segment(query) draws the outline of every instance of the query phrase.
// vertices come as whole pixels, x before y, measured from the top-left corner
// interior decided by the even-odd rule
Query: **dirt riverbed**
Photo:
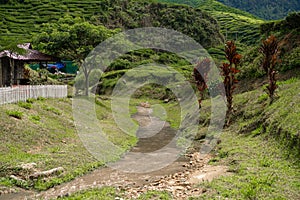
[[[219,176],[228,174],[226,166],[213,166],[207,165],[212,155],[202,155],[198,152],[190,152],[179,157],[178,159],[167,166],[158,170],[145,173],[130,173],[122,171],[109,167],[103,167],[67,183],[62,184],[43,192],[38,193],[22,190],[8,194],[0,195],[0,199],[10,200],[11,199],[54,199],[58,197],[67,196],[75,192],[91,188],[99,188],[105,186],[110,186],[115,187],[119,190],[125,191],[125,199],[135,199],[141,194],[149,190],[167,191],[171,193],[174,199],[186,199],[191,196],[198,196],[207,191],[197,185],[203,181],[210,181],[214,178]],[[129,152],[142,153],[152,152],[160,149],[169,143],[174,138],[176,131],[170,127],[169,123],[164,123],[158,118],[151,116],[152,109],[139,106],[137,114],[132,117],[140,123],[140,129],[137,134],[139,136],[145,128],[154,130],[161,126],[161,130],[156,134],[150,137],[140,137],[136,146]],[[128,161],[133,165],[139,165],[139,160],[135,160],[131,158],[126,158],[126,154],[123,159]]]

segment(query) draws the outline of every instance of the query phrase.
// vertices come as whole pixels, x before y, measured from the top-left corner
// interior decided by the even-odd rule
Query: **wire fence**
[[[67,97],[67,85],[30,85],[26,86],[8,87],[0,88],[0,105],[9,103],[13,103],[22,101],[26,101],[26,100],[31,98],[36,99],[39,97],[48,98],[63,98]]]

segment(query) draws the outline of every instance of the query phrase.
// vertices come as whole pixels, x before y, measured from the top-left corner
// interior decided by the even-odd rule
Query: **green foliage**
[[[18,119],[22,119],[24,113],[20,111],[16,110],[8,110],[7,109],[6,114],[10,116]]]
[[[289,32],[294,29],[299,29],[300,27],[299,23],[298,22],[300,19],[300,12],[294,12],[292,13],[291,13],[282,20],[273,21],[267,22],[261,25],[260,29],[261,33],[266,34],[270,34],[270,32],[276,32],[280,31],[285,33],[288,32]]]
[[[258,98],[258,102],[262,103],[263,102],[267,100],[268,98],[268,94],[262,94],[264,95],[260,95]]]
[[[38,115],[30,115],[29,118],[31,120],[34,122],[39,122],[41,119],[42,118]]]
[[[132,0],[116,1],[110,0],[90,1],[80,1],[76,0],[72,1],[66,0],[62,1],[54,0],[41,0],[37,1],[26,1],[22,3],[12,3],[1,5],[0,10],[2,20],[0,20],[0,32],[1,38],[0,43],[5,40],[9,41],[13,38],[30,40],[32,33],[44,35],[40,30],[43,23],[55,23],[61,18],[69,16],[75,17],[80,17],[95,25],[103,25],[111,29],[117,28],[128,29],[148,26],[162,27],[174,29],[180,32],[187,34],[206,47],[211,45],[220,44],[222,38],[219,33],[219,29],[215,20],[205,13],[200,10],[181,5],[170,5],[144,0]],[[52,34],[63,43],[66,40],[67,34]]]
[[[14,39],[10,41],[4,41],[0,46],[0,51],[6,50],[10,52],[8,53],[16,53],[21,55],[26,53],[26,50],[22,48],[21,48],[17,45],[21,42]]]
[[[59,84],[59,82],[58,81],[51,78],[50,79],[49,72],[47,69],[39,69],[36,71],[31,69],[27,66],[25,66],[25,69],[28,70],[29,74],[29,81],[30,85],[47,85]]]
[[[142,49],[144,50],[139,50],[128,53],[115,60],[106,70],[101,76],[99,85],[97,89],[97,94],[105,94],[107,95],[111,93],[118,80],[127,72],[131,69],[143,65],[152,63],[156,63],[166,65],[173,67],[180,73],[184,75],[188,80],[192,80],[192,71],[193,67],[189,65],[190,63],[184,59],[173,53],[172,53],[150,49]],[[173,98],[171,94],[167,93],[166,89],[160,86],[150,87],[145,87],[138,90],[135,94],[136,98],[143,96],[151,96],[156,99]],[[82,85],[82,78],[76,78],[78,85]],[[139,77],[139,74],[135,75]]]
[[[227,6],[215,0],[195,0],[191,1],[179,0],[159,0],[162,2],[176,3],[185,4],[191,5],[195,7],[199,7],[200,9],[204,10],[213,16],[218,22],[220,26],[221,32],[225,37],[225,41],[229,40],[233,40],[240,41],[245,44],[252,45],[256,43],[260,36],[259,30],[259,26],[263,21],[252,15],[248,13],[232,7]]]
[[[118,196],[117,193],[116,189],[112,187],[104,187],[100,189],[92,189],[78,192],[68,197],[59,198],[62,200],[82,200],[80,199],[91,200],[99,199],[104,200],[110,200],[114,199]]]
[[[292,49],[291,50],[291,51],[282,58],[280,63],[279,64],[279,68],[281,71],[285,71],[299,67],[300,67],[300,46],[297,47]]]
[[[47,111],[49,111],[57,115],[62,115],[62,114],[61,110],[58,109],[50,106],[44,105],[43,104],[42,108]]]
[[[103,162],[96,160],[86,149],[76,132],[73,121],[72,108],[72,100],[67,99],[54,99],[34,100],[31,110],[20,108],[18,104],[8,104],[0,107],[0,115],[1,119],[0,132],[0,138],[1,142],[0,149],[0,185],[14,186],[15,185],[29,189],[44,190],[54,186],[71,180],[103,165]],[[101,122],[101,126],[112,142],[117,145],[125,151],[131,148],[138,141],[135,137],[127,135],[120,130],[115,123],[110,108],[111,105],[109,100],[101,100],[101,104],[96,104],[95,106],[98,118]],[[29,180],[28,175],[18,167],[23,163],[30,163],[32,162],[37,163],[38,169],[42,171],[58,167],[64,167],[65,173],[47,179]],[[15,182],[9,178],[10,174],[24,178],[26,182]],[[16,120],[9,116],[10,112],[12,116],[16,113],[22,113],[22,119]],[[18,111],[22,109],[22,112]]]
[[[211,164],[216,165],[224,165],[229,166],[229,175],[218,178],[209,183],[201,183],[199,188],[207,188],[207,192],[200,197],[196,197],[191,199],[289,199],[299,199],[299,192],[300,162],[299,158],[300,148],[300,138],[298,133],[299,127],[299,97],[299,77],[293,79],[281,82],[278,91],[280,98],[271,105],[266,102],[269,96],[260,89],[249,92],[242,93],[235,96],[235,103],[237,110],[236,117],[230,127],[226,128],[220,137],[222,142],[216,147],[216,156],[212,159]],[[208,106],[210,102],[206,100],[203,103],[203,109],[210,109]],[[240,130],[239,126],[248,127]]]
[[[274,22],[265,23],[261,25],[261,29],[262,37],[266,37],[271,34],[276,36],[279,43],[279,52],[280,50],[279,61],[276,67],[276,71],[280,72],[284,72],[289,70],[296,69],[300,65],[299,60],[299,50],[300,46],[299,33],[300,28],[299,23],[292,23],[295,25],[287,25],[292,22],[288,22],[287,17],[286,19]],[[262,54],[259,53],[260,46],[258,44],[246,49],[244,52],[244,56],[241,62],[241,67],[240,65],[241,73],[238,78],[255,78],[264,76],[266,73],[261,66],[261,62],[263,58]],[[290,14],[291,18],[295,18],[299,17],[299,14]]]
[[[37,100],[39,101],[43,101],[47,99],[43,97],[42,97],[38,97]]]
[[[29,98],[25,101],[28,103],[32,103],[31,104],[35,102],[36,100],[37,99]]]
[[[92,64],[82,65],[84,61],[90,52],[100,43],[114,34],[118,32],[117,30],[110,30],[102,25],[97,26],[85,21],[81,18],[74,18],[68,15],[63,18],[61,18],[55,23],[51,23],[43,24],[41,28],[41,33],[34,36],[33,41],[37,48],[43,51],[61,58],[75,61],[82,69],[85,78],[85,82],[84,86],[85,90],[85,94],[88,95],[90,78],[90,74],[96,66]]]
[[[275,19],[280,19],[285,17],[289,12],[294,11],[300,11],[300,2],[297,0],[288,0],[290,1],[284,0],[279,1],[267,0],[254,0],[250,1],[238,0],[218,0],[226,5],[240,9],[246,11],[264,19],[268,20]]]
[[[164,191],[147,191],[147,192],[143,194],[139,197],[136,199],[141,200],[156,199],[165,200],[169,200],[173,199],[171,195],[168,192]]]
[[[18,105],[23,108],[28,109],[28,110],[32,108],[32,104],[27,102],[19,102]]]
[[[75,62],[81,63],[92,49],[104,40],[114,34],[117,31],[110,30],[100,25],[97,26],[85,21],[81,18],[74,18],[68,15],[63,18],[61,18],[55,23],[49,23],[43,24],[40,28],[40,33],[35,35],[33,39],[33,44],[39,49],[56,56],[67,59],[77,61]]]

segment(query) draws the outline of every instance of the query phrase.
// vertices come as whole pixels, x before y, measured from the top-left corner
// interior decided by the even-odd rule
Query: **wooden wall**
[[[13,68],[13,81],[11,84],[11,70],[10,61],[8,57],[4,57],[0,58],[0,87],[13,85],[17,85],[19,84],[19,80],[23,78],[24,74],[24,64],[26,64],[22,61],[16,60],[12,60]]]

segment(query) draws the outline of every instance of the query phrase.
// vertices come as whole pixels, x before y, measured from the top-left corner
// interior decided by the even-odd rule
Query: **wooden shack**
[[[24,49],[25,53],[21,55],[17,53],[12,52],[8,50],[3,50],[5,51],[0,52],[0,87],[7,86],[17,85],[25,83],[24,78],[25,80],[24,74],[25,64],[34,63],[45,63],[55,61],[59,61],[59,59],[55,57],[42,53],[36,50],[33,50],[31,44],[29,43],[24,43],[26,44],[22,44],[18,45],[18,47]]]

